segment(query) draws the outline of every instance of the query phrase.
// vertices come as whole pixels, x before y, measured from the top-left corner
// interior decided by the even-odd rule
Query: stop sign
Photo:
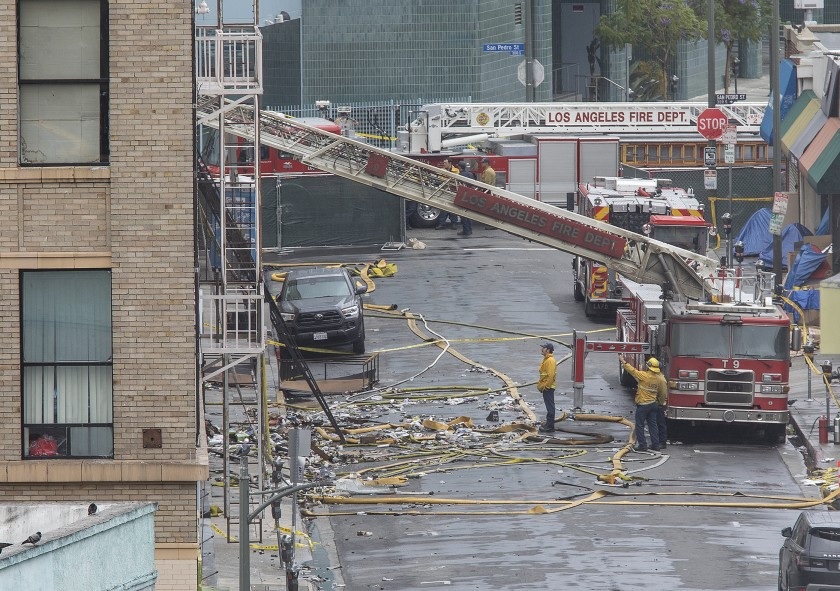
[[[728,118],[720,109],[714,108],[707,108],[697,117],[697,129],[700,134],[707,139],[711,140],[721,137],[728,122]]]

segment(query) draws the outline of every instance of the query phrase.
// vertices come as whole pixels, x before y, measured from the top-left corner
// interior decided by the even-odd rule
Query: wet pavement
[[[661,455],[632,453],[622,457],[628,487],[598,481],[629,437],[626,425],[564,420],[561,428],[612,438],[607,444],[569,445],[562,440],[587,436],[560,431],[556,441],[521,441],[488,433],[502,424],[535,422],[514,402],[499,375],[467,364],[411,333],[406,317],[367,314],[368,350],[380,352],[380,384],[386,386],[414,376],[403,388],[425,388],[422,399],[388,398],[393,392],[373,392],[362,405],[341,407],[344,397],[331,398],[339,419],[355,426],[395,423],[426,441],[337,446],[321,442],[341,477],[361,470],[363,479],[399,475],[408,478],[404,485],[385,489],[390,498],[353,505],[310,503],[312,537],[317,541],[308,581],[313,589],[662,589],[775,589],[780,530],[794,521],[798,511],[773,507],[764,495],[819,498],[819,487],[808,484],[802,446],[765,444],[760,433],[690,433]],[[459,238],[452,232],[417,231],[413,234],[427,243],[427,250],[384,254],[400,267],[396,277],[379,280],[366,302],[391,306],[417,316],[416,324],[426,334],[445,338],[457,353],[518,383],[534,418],[541,418],[544,406],[533,385],[539,360],[538,343],[548,338],[568,343],[571,329],[593,331],[592,338],[613,338],[612,319],[587,319],[571,296],[571,256],[496,231],[478,228],[470,239]],[[587,360],[584,411],[632,419],[631,394],[619,385],[616,358],[593,354]],[[466,416],[473,425],[437,433],[405,426],[426,419],[447,422]],[[566,362],[558,368],[558,406],[571,408],[571,370]],[[430,400],[430,388],[434,394],[471,387],[469,400]],[[294,260],[335,261],[335,252],[294,253]],[[371,260],[383,253],[362,251],[346,255],[346,261]],[[517,502],[511,505],[459,505],[477,500]],[[499,411],[499,423],[487,420],[491,410]],[[794,380],[806,377],[798,369],[794,359]],[[562,358],[566,350],[559,344],[555,357]],[[702,506],[693,501],[702,499],[718,506]],[[796,414],[799,426],[809,418]],[[740,507],[741,502],[768,506]],[[604,492],[605,500],[588,498]]]

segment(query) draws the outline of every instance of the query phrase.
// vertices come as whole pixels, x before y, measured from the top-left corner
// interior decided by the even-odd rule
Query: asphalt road
[[[623,461],[633,479],[626,488],[597,481],[596,475],[610,473],[610,459],[627,439],[627,428],[619,424],[563,421],[564,428],[611,436],[614,442],[597,445],[567,445],[560,442],[518,442],[507,436],[453,430],[423,443],[342,448],[344,460],[331,467],[340,474],[371,468],[364,477],[394,475],[382,466],[411,458],[408,483],[392,493],[417,497],[411,505],[395,502],[356,505],[310,505],[321,516],[308,521],[316,546],[311,574],[318,576],[320,589],[420,591],[429,589],[664,590],[775,589],[782,528],[794,522],[798,509],[686,506],[696,502],[743,503],[777,503],[750,495],[804,496],[797,482],[806,471],[798,451],[789,443],[771,446],[753,435],[697,433],[685,441],[669,445],[665,456],[631,453]],[[603,330],[592,338],[613,338],[612,319],[588,320],[571,293],[571,256],[478,225],[472,238],[457,238],[454,231],[417,230],[411,234],[427,243],[428,249],[385,254],[400,267],[396,277],[378,280],[368,303],[393,304],[425,318],[429,328],[446,338],[459,353],[522,384],[536,381],[541,337],[522,338],[522,334],[549,336],[568,343],[570,330]],[[498,389],[505,385],[494,374],[477,370],[432,346],[393,350],[423,342],[407,328],[406,320],[366,315],[368,351],[380,350],[380,384],[389,385],[420,373],[402,387],[457,386]],[[338,409],[339,420],[369,425],[385,422],[406,423],[431,418],[444,423],[462,415],[486,429],[527,419],[504,392],[477,395],[468,399],[398,401]],[[618,384],[617,359],[605,353],[587,357],[584,410],[632,419],[632,395]],[[566,362],[558,368],[558,406],[568,411],[571,405],[570,365]],[[430,505],[427,499],[516,500],[518,505]],[[544,414],[541,397],[532,384],[519,390],[540,418]],[[347,254],[347,260],[371,260],[381,252]],[[333,251],[306,260],[337,260]],[[499,410],[499,423],[486,420],[492,409]],[[454,323],[505,329],[508,334]],[[609,494],[593,503],[590,496],[599,490]],[[551,503],[587,500],[577,506]],[[558,346],[555,356],[560,360],[566,349]],[[581,436],[560,432],[558,438]]]

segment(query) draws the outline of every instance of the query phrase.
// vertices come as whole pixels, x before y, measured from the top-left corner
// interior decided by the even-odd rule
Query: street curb
[[[800,440],[805,447],[811,460],[815,464],[824,462],[822,451],[819,447],[815,448],[797,421],[795,416],[792,412],[790,415],[790,422],[793,426]]]

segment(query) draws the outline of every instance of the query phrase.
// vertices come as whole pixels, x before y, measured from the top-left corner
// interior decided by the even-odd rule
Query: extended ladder
[[[701,300],[715,289],[702,278],[713,276],[717,261],[696,254],[511,192],[460,176],[433,166],[303,124],[280,114],[262,111],[259,116],[259,140],[262,144],[297,155],[306,165],[383,190],[392,194],[465,216],[522,237],[554,248],[599,261],[625,276],[639,282],[666,285],[692,299]],[[225,117],[225,132],[254,141],[254,109],[243,102],[228,101],[222,109]],[[197,123],[214,127],[218,126],[217,110],[200,96],[197,108]]]

